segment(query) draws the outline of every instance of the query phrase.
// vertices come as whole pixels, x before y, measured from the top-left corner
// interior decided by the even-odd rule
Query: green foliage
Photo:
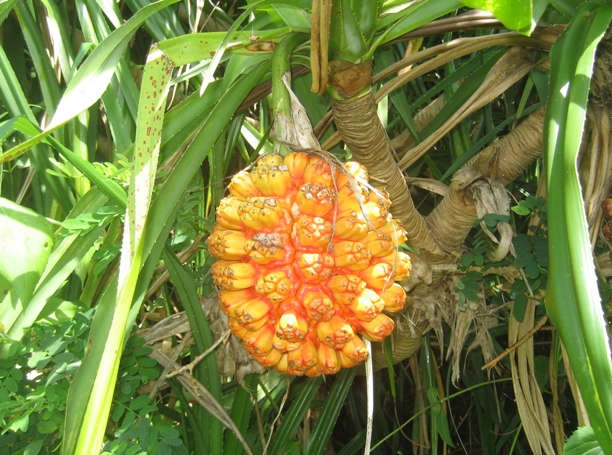
[[[516,206],[511,207],[511,210],[518,215],[522,216],[526,216],[530,215],[537,209],[541,207],[544,203],[544,198],[537,198],[532,195],[528,195],[525,199],[520,200]]]
[[[569,437],[564,446],[563,453],[565,455],[600,455],[605,453],[602,449],[597,439],[596,438],[592,427],[580,427]]]
[[[82,313],[76,313],[74,318],[62,318],[58,320],[38,323],[32,327],[22,341],[2,340],[8,348],[6,357],[0,360],[0,425],[3,429],[0,439],[0,452],[4,455],[15,454],[24,449],[33,453],[49,454],[55,451],[61,441],[60,436],[63,430],[66,398],[72,377],[79,366],[86,349],[86,342],[93,311]]]
[[[73,376],[86,352],[87,340],[94,310],[78,312],[71,318],[64,317],[35,324],[21,342],[3,339],[8,348],[7,357],[0,360],[0,397],[3,403],[0,409],[0,425],[4,429],[0,437],[0,454],[7,455],[21,452],[47,454],[53,453],[61,443],[68,390]],[[130,336],[121,363],[107,432],[112,435],[105,444],[104,453],[121,454],[187,454],[175,422],[163,418],[156,403],[152,403],[146,393],[146,387],[159,377],[161,370],[156,361],[148,356],[153,348],[144,345],[144,339],[137,336]]]
[[[548,251],[546,239],[540,236],[531,236],[523,234],[518,234],[514,240],[514,245],[517,257],[514,262],[516,266],[523,269],[527,277],[533,280],[540,278],[541,272],[541,268],[548,268]]]
[[[332,11],[333,23],[330,30],[329,44],[330,48],[330,60],[344,60],[354,62],[358,62],[368,50],[368,41],[365,36],[371,35],[372,30],[378,15],[377,13],[378,5],[376,1],[366,2],[352,2],[349,0],[333,1]],[[363,18],[368,20],[359,20]]]
[[[25,208],[6,199],[0,198],[0,252],[0,256],[11,260],[0,261],[0,295],[4,296],[0,304],[0,320],[3,326],[2,331],[9,330],[16,317],[27,307],[34,292],[35,286],[46,265],[54,243],[52,226],[46,219],[30,209]]]
[[[481,284],[483,276],[480,272],[470,271],[464,275],[454,289],[459,292],[459,299],[458,304],[461,309],[465,310],[467,301],[478,302],[480,298],[479,295],[481,291]]]
[[[104,443],[104,454],[188,454],[187,450],[183,442],[179,430],[160,414],[160,409],[146,394],[146,386],[159,377],[160,369],[156,361],[148,356],[153,349],[149,346],[144,346],[145,340],[133,335],[128,341],[121,361],[113,405],[110,414],[110,424],[114,438]]]
[[[512,2],[508,2],[503,0],[462,0],[462,3],[471,8],[485,10],[490,12],[505,25],[508,29],[517,31],[528,34],[532,31],[539,17],[533,18],[533,7],[532,3],[547,4],[541,1],[537,2],[532,2],[532,0],[520,0]]]

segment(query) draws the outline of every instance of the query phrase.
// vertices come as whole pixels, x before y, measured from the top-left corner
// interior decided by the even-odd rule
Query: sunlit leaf
[[[31,210],[4,198],[0,198],[0,257],[4,258],[0,263],[0,295],[4,296],[0,309],[0,322],[3,327],[3,331],[8,331],[16,318],[27,305],[34,291],[36,285],[46,265],[54,243],[53,234],[53,226],[43,217]]]
[[[505,25],[508,29],[518,31],[522,33],[528,34],[535,26],[532,20],[532,0],[516,0],[511,2],[504,0],[461,0],[462,3],[471,8],[484,10],[490,12]]]
[[[567,440],[562,451],[564,455],[602,455],[605,453],[595,437],[593,427],[579,427]]]
[[[48,307],[55,304],[51,298],[64,285],[67,278],[81,262],[86,253],[90,250],[94,243],[99,237],[104,225],[93,228],[86,233],[73,233],[66,235],[56,243],[46,263],[44,270],[28,305],[19,314],[7,334],[14,339],[21,339],[24,333],[23,329],[30,327]],[[83,213],[94,213],[107,202],[107,198],[95,188],[77,202],[70,216],[76,217]],[[66,231],[60,230],[60,234],[65,235]]]
[[[141,9],[131,18],[107,37],[92,53],[85,61],[70,82],[48,127],[49,130],[53,129],[74,117],[100,99],[113,75],[128,43],[145,20],[158,11],[178,1],[179,0],[160,0]]]

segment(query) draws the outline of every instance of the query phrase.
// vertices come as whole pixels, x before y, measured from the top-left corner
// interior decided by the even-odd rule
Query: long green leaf
[[[46,141],[50,144],[69,162],[97,186],[105,194],[121,208],[125,208],[127,198],[124,190],[118,183],[110,179],[104,175],[91,163],[73,152],[53,137],[49,137]],[[40,133],[40,129],[24,117],[15,119],[12,130],[20,132],[30,137]]]
[[[569,20],[574,16],[578,7],[583,0],[551,0],[550,3],[555,9]]]
[[[48,129],[52,129],[64,123],[86,109],[99,99],[106,88],[131,38],[145,20],[158,11],[178,1],[179,0],[160,0],[145,7],[139,11],[119,28],[114,31],[96,47],[92,53],[79,69],[67,87]]]
[[[184,35],[185,31],[178,16],[173,9],[168,8],[160,11],[148,18],[145,22],[144,26],[155,41],[159,42],[174,37]],[[127,0],[126,3],[133,12],[137,12],[149,4],[149,0]],[[212,9],[212,5],[205,4],[205,10]]]
[[[213,345],[213,339],[208,322],[202,309],[195,282],[194,277],[183,268],[174,254],[170,251],[166,251],[163,256],[172,280],[183,303],[197,348],[197,354],[201,354]],[[211,353],[197,365],[196,377],[211,393],[218,403],[222,401],[221,382],[215,356]],[[205,418],[201,420],[201,424],[206,428],[207,443],[203,449],[210,453],[223,453],[223,427],[220,420],[216,418],[218,411],[211,407]],[[232,429],[235,435],[242,441],[244,450],[248,453],[252,453],[237,427],[233,425]],[[230,420],[229,416],[225,414],[226,420]],[[223,408],[219,403],[218,408]]]
[[[244,76],[225,92],[207,118],[203,120],[200,130],[169,174],[156,196],[151,208],[151,222],[148,228],[147,242],[156,242],[157,236],[152,234],[152,230],[157,230],[167,217],[168,213],[174,208],[180,199],[188,183],[199,170],[201,164],[212,148],[218,137],[229,123],[235,112],[251,90],[259,83],[269,67],[264,64],[251,72],[248,76]],[[152,248],[151,244],[147,243],[145,250]]]
[[[12,327],[14,322],[28,304],[34,292],[35,286],[45,267],[54,243],[52,226],[46,219],[33,211],[4,198],[0,198],[0,257],[12,259],[0,262],[0,294],[3,298],[0,307],[0,324],[4,333]]]
[[[69,80],[72,74],[74,59],[74,50],[72,46],[69,34],[70,26],[65,23],[60,5],[56,2],[48,0],[42,0],[49,18],[50,22],[56,24],[56,27],[50,27],[49,32],[52,36],[53,54],[57,56],[59,65],[65,80]]]
[[[156,12],[180,0],[161,0],[147,6],[138,12],[120,27],[114,31],[96,48],[79,69],[70,82],[47,129],[38,135],[31,138],[0,155],[0,163],[10,161],[20,156],[34,146],[39,143],[56,129],[89,107],[101,97],[108,85],[129,41],[146,19]]]
[[[102,355],[104,351],[114,316],[117,284],[117,274],[103,291],[96,305],[96,313],[90,331],[86,355],[69,388],[66,404],[67,409],[60,455],[72,455],[78,453],[76,448],[84,421],[83,417],[87,409]],[[105,426],[106,420],[100,425]],[[111,389],[110,393],[111,397],[113,393]]]
[[[34,125],[37,121],[20,84],[3,48],[0,46],[0,76],[3,82],[0,86],[0,97],[9,113],[14,117],[23,115]],[[49,153],[48,146],[40,145],[33,148],[30,153],[30,158],[34,168],[43,182],[48,186],[65,213],[69,213],[74,204],[75,199],[64,178],[46,172],[53,167],[47,157]],[[36,141],[28,147],[17,146],[5,153],[0,153],[0,164],[13,160],[30,149],[34,145],[41,141]],[[21,122],[17,121],[15,127],[19,126]]]
[[[359,453],[363,448],[365,444],[366,434],[366,430],[364,429],[355,435],[336,455],[353,455]]]
[[[120,286],[119,296],[111,289],[107,289],[98,305],[98,312],[94,320],[95,326],[91,338],[94,346],[80,369],[70,393],[71,412],[67,417],[62,454],[93,453],[100,444],[104,429],[100,423],[107,420],[116,374],[116,369],[125,337],[138,311],[138,302],[142,299],[157,259],[147,255],[156,248],[158,258],[165,240],[159,236],[169,230],[168,222],[176,212],[177,205],[187,184],[198,170],[201,163],[234,112],[250,91],[260,80],[268,68],[261,66],[246,77],[241,79],[221,98],[198,134],[169,175],[163,187],[151,206],[150,214],[145,206],[138,207],[139,213],[148,216],[146,234],[142,242],[131,239],[128,247],[124,247],[124,252],[130,257],[132,251],[139,262],[147,258],[144,267],[148,270],[147,277],[138,277],[139,264],[131,261],[127,274],[121,281],[122,285],[116,279],[110,286]],[[143,120],[140,130],[143,136],[135,142],[145,147],[134,151],[134,156],[137,161],[142,158],[145,162],[136,164],[147,175],[152,168],[146,162],[152,163],[151,157],[139,155],[144,152],[153,153],[147,147],[158,147],[161,131],[160,125],[145,124]],[[143,190],[151,183],[153,175],[149,174],[147,185],[140,185],[132,181],[129,199],[135,199],[136,188]],[[162,89],[162,76],[152,79],[158,90]],[[158,91],[155,98],[156,102],[163,106],[164,94]],[[129,238],[140,230],[133,227],[124,237]],[[130,204],[130,210],[134,209],[126,225],[131,226],[130,219],[134,220],[135,207]],[[148,104],[138,109],[141,114],[152,109]],[[160,112],[152,112],[156,122],[161,122]],[[147,94],[143,85],[141,103]],[[143,80],[150,80],[148,71]],[[136,303],[130,307],[133,295]],[[136,180],[137,170],[132,177]],[[136,213],[136,220],[141,221]]]
[[[351,7],[366,42],[370,42],[374,35],[381,11],[382,11],[384,0],[368,1],[367,2],[360,0],[351,0]]]
[[[235,53],[257,54],[262,52],[246,49],[254,44],[249,38],[249,33],[256,33],[259,41],[266,41],[277,42],[292,31],[289,27],[276,28],[276,29],[245,33],[239,31],[231,34],[223,32],[212,32],[191,34],[169,39],[161,42],[158,44],[161,49],[169,55],[175,55],[176,61],[178,65],[196,61],[209,59],[214,56],[225,39],[226,43],[227,49]]]
[[[240,78],[221,98],[217,98],[217,104],[205,121],[201,121],[201,129],[176,165],[172,170],[163,186],[158,193],[152,204],[149,219],[149,224],[145,246],[145,252],[161,244],[159,234],[171,212],[176,210],[179,201],[188,183],[199,169],[200,165],[212,148],[216,140],[229,123],[235,111],[254,86],[258,84],[267,70],[267,66],[263,65],[254,70],[249,76]],[[138,284],[140,289],[139,294],[143,294],[147,286]],[[151,272],[157,263],[151,262],[149,268]],[[173,122],[182,123],[179,118],[173,117]],[[208,90],[203,96],[206,100],[209,96]],[[181,128],[171,129],[171,131],[181,132]],[[213,91],[213,95],[217,92]]]
[[[3,47],[0,46],[0,76],[3,82],[0,86],[0,99],[8,112],[15,117],[21,114],[27,116],[30,121],[35,122],[36,120],[28,104],[27,99],[19,82],[11,64]]]
[[[53,137],[49,137],[49,141],[60,154],[69,162],[82,173],[105,194],[122,209],[126,206],[126,194],[122,187],[115,181],[110,179],[104,175],[91,163],[62,145],[59,141],[55,140]]]
[[[422,140],[432,134],[457,112],[457,111],[473,94],[479,88],[491,69],[503,54],[506,50],[501,50],[496,53],[490,58],[483,62],[472,72],[469,75],[453,95],[449,99],[445,100],[445,104],[438,114],[423,128],[418,137]]]
[[[262,0],[251,3],[238,18],[236,18],[225,36],[212,56],[211,61],[204,73],[204,80],[201,87],[200,93],[202,94],[207,88],[209,83],[213,82],[213,77],[224,54],[230,45],[242,23],[247,20],[255,9],[274,2],[274,0]],[[275,37],[277,32],[274,30]]]
[[[258,374],[249,374],[244,379],[244,384],[239,384],[234,394],[231,411],[231,417],[242,434],[246,434],[249,427],[254,406],[253,398],[251,393],[257,389]],[[234,434],[229,434],[224,443],[224,455],[235,455],[241,452],[238,440]]]
[[[121,154],[129,147],[133,140],[138,106],[138,89],[134,81],[126,58],[119,58],[115,71],[101,97],[109,127],[114,143],[115,149]],[[111,31],[109,25],[105,19],[103,11],[111,15],[111,22],[121,24],[121,19],[117,16],[120,12],[114,12],[112,5],[99,7],[98,2],[90,2],[83,0],[77,0],[77,9],[83,34],[86,40],[96,46],[107,39],[110,39]],[[126,113],[123,104],[128,108]]]
[[[402,35],[458,9],[462,6],[460,0],[426,0],[419,2],[413,2],[409,7],[402,11],[385,16],[378,22],[378,29],[380,32],[368,54],[372,54],[379,46],[397,38]],[[364,60],[368,59],[369,55],[364,57]]]
[[[324,452],[343,404],[352,384],[357,371],[356,367],[348,369],[343,369],[336,377],[333,385],[329,392],[328,396],[322,409],[317,422],[309,440],[305,451],[305,455],[316,455]]]
[[[293,401],[291,406],[283,419],[283,422],[271,443],[268,452],[271,455],[278,455],[284,453],[286,446],[290,444],[293,439],[300,424],[303,420],[306,413],[310,407],[315,394],[322,382],[322,377],[316,378],[305,378],[298,391],[297,396]]]
[[[342,0],[338,1],[334,1],[332,7],[332,17],[329,38],[329,48],[330,60],[345,60],[353,62],[359,62],[363,55],[367,52],[368,48],[361,25],[352,9],[350,0]],[[376,6],[377,2],[363,2]],[[373,24],[364,24],[371,28]]]
[[[92,247],[103,231],[104,226],[97,226],[85,233],[79,232],[67,235],[57,242],[49,257],[45,269],[36,285],[34,293],[28,304],[15,320],[7,334],[12,339],[22,339],[24,329],[29,328],[37,319],[47,304],[50,298],[64,285],[65,281],[80,263],[84,256]],[[82,213],[95,213],[107,202],[107,198],[97,190],[93,190],[77,203],[69,218],[75,218]]]
[[[145,226],[148,215],[161,139],[161,130],[166,98],[173,66],[165,54],[154,48],[149,55],[145,69],[139,106],[139,126],[137,130],[126,218],[119,272],[116,303],[107,341],[98,366],[97,372],[77,440],[75,449],[77,453],[93,454],[98,452],[103,439],[104,429],[99,423],[108,419],[126,329],[139,275],[143,261],[144,239]]]
[[[551,52],[550,91],[544,130],[545,157],[548,180],[548,199],[550,267],[546,299],[546,308],[565,345],[597,439],[608,455],[612,450],[612,369],[608,336],[597,285],[585,212],[578,175],[577,162],[586,114],[589,87],[597,45],[606,31],[612,19],[612,7],[594,1],[584,3],[579,9],[566,30],[553,47]]]
[[[274,3],[273,6],[274,11],[282,22],[293,30],[298,31],[307,32],[311,27],[311,16],[308,10],[311,6],[311,4],[299,6],[297,5],[291,5]]]
[[[10,13],[14,7],[17,0],[5,0],[1,2],[0,3],[0,25],[3,23],[6,18]]]
[[[49,59],[47,55],[47,50],[45,49],[39,27],[31,13],[26,2],[18,2],[15,10],[17,14],[35,69],[40,82],[40,87],[47,112],[51,115],[54,113],[60,98],[60,88]]]
[[[110,328],[113,320],[117,289],[117,274],[115,273],[104,288],[96,306],[96,311],[91,328],[87,354],[75,376],[69,390],[62,448],[62,454],[73,454],[88,402],[93,386],[105,346],[111,333]],[[150,241],[150,248],[144,250],[149,253],[139,277],[135,300],[129,315],[124,339],[126,339],[139,311],[150,281],[158,264],[165,242],[171,230],[178,211],[178,205],[175,205],[164,220],[159,222],[159,228],[155,232],[157,238]],[[87,302],[91,307],[94,302]]]

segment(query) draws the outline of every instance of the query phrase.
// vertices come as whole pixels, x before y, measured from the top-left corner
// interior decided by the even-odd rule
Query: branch
[[[403,175],[397,166],[388,143],[388,138],[385,130],[377,114],[373,93],[369,90],[366,94],[342,101],[332,99],[332,108],[335,122],[339,132],[356,160],[367,167],[373,185],[380,188],[385,187],[389,193],[392,202],[391,213],[403,223],[408,233],[408,242],[416,248],[423,249],[438,255],[443,253],[433,239],[423,218],[416,209],[410,195]]]
[[[487,147],[471,160],[460,170],[455,173],[448,194],[432,212],[427,216],[426,221],[429,226],[436,227],[431,231],[436,241],[448,254],[459,251],[474,223],[478,218],[476,207],[476,201],[472,196],[470,189],[471,184],[483,178],[500,183],[504,185],[512,181],[524,171],[542,151],[542,138],[541,131],[544,115],[544,108],[539,108],[507,135]]]

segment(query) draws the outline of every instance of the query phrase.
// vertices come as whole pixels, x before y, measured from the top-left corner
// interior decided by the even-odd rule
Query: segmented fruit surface
[[[217,210],[217,222],[208,241],[211,255],[220,260],[212,266],[213,281],[220,287],[219,298],[221,307],[228,316],[230,329],[243,341],[244,347],[263,365],[288,374],[313,376],[336,373],[341,369],[354,366],[367,358],[367,350],[360,336],[372,341],[381,341],[392,332],[395,323],[382,312],[396,312],[402,309],[406,296],[404,289],[396,281],[407,278],[411,267],[409,256],[396,250],[407,238],[401,224],[390,217],[388,197],[367,185],[367,169],[355,162],[346,163],[344,169],[337,169],[320,154],[296,152],[286,156],[268,155],[261,158],[250,172],[242,171],[235,175],[229,186],[230,195],[222,200]]]

